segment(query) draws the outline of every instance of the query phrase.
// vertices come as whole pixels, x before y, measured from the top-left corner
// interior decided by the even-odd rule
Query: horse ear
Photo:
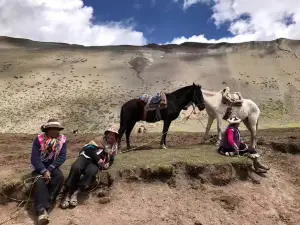
[[[195,86],[195,83],[193,81],[193,86]]]

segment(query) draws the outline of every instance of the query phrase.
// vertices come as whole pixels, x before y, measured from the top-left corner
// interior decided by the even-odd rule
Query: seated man
[[[223,155],[230,156],[239,155],[243,155],[247,156],[253,160],[253,165],[257,173],[258,172],[265,172],[270,169],[269,168],[260,163],[258,159],[260,156],[255,149],[250,148],[242,141],[239,129],[238,128],[240,124],[241,120],[235,116],[234,116],[229,119],[228,118],[229,125],[224,133],[218,152]]]
[[[111,127],[104,131],[104,136],[100,136],[91,141],[87,144],[83,146],[82,150],[80,151],[79,156],[76,160],[72,165],[68,177],[66,181],[65,198],[61,204],[61,208],[65,209],[70,206],[74,207],[77,206],[77,200],[78,194],[82,191],[84,191],[91,186],[94,177],[95,177],[99,170],[107,169],[113,164],[114,158],[118,151],[118,140],[119,136],[117,127]]]
[[[38,218],[38,223],[41,224],[48,223],[50,220],[48,214],[52,208],[53,204],[63,185],[64,180],[64,176],[59,168],[66,160],[67,150],[66,137],[59,132],[64,129],[56,119],[50,119],[45,125],[41,126],[42,134],[38,135],[35,139],[33,143],[31,157],[31,163],[34,169],[32,175],[35,179],[33,184],[34,192],[34,205]]]

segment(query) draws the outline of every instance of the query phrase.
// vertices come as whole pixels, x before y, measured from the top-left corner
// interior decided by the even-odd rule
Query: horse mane
[[[188,85],[190,86],[186,86],[178,89],[168,94],[172,94],[176,92],[186,91],[188,89],[192,87],[192,85]]]
[[[174,94],[180,92],[185,91],[193,87],[193,84],[188,86],[182,87],[172,92],[168,93],[165,94]],[[202,87],[200,85],[196,84],[194,85]]]
[[[202,89],[202,93],[209,96],[214,96],[219,93],[223,91],[222,90],[215,92],[217,91],[211,91],[206,89]]]

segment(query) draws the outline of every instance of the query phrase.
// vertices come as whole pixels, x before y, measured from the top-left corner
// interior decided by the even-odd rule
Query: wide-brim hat
[[[51,119],[47,121],[48,122],[41,126],[42,133],[43,131],[44,133],[47,129],[51,128],[54,128],[59,130],[63,130],[64,128],[60,123],[58,120],[54,119]]]
[[[232,117],[227,120],[229,123],[230,124],[239,124],[241,121],[241,119],[235,116],[233,117]]]
[[[109,132],[111,132],[115,134],[118,139],[119,137],[119,132],[118,134],[119,129],[119,125],[115,124],[114,124],[110,126],[104,131],[104,135],[105,135]]]

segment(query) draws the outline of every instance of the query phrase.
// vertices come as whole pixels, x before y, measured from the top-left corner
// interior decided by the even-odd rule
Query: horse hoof
[[[166,149],[168,148],[164,145],[161,145],[161,149]]]

